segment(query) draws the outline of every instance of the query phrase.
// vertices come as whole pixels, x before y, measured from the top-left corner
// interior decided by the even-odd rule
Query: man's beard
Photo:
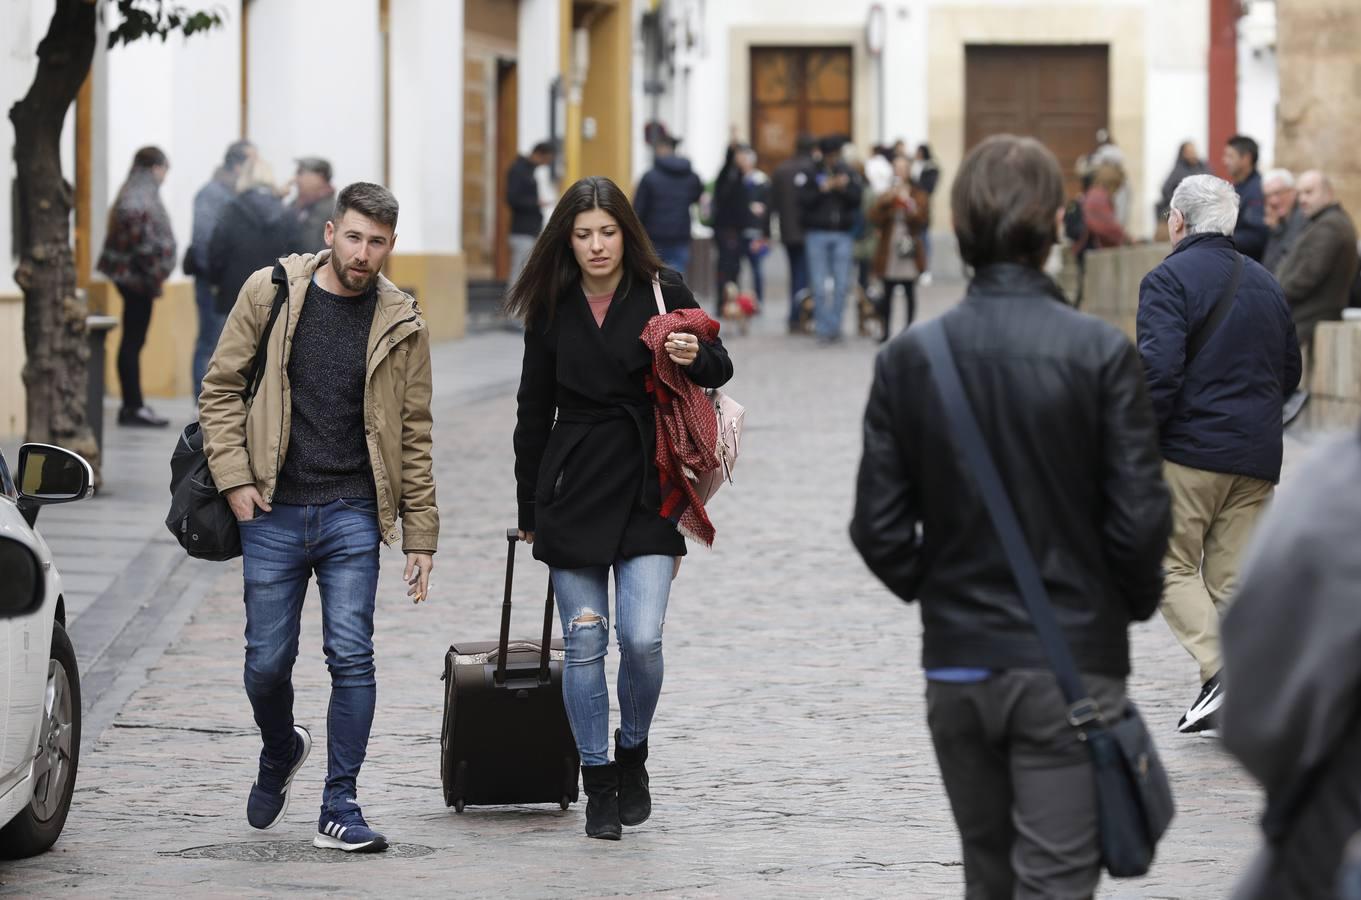
[[[362,273],[357,273],[347,266],[342,267],[339,261],[339,257],[333,252],[331,259],[331,263],[337,278],[345,289],[361,293],[367,292],[375,283],[378,274],[375,270]]]

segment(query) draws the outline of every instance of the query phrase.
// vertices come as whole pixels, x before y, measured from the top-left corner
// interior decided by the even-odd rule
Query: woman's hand
[[[519,530],[518,534],[519,540],[531,545],[534,541],[534,531],[527,532],[523,530]]]
[[[693,364],[699,353],[699,339],[692,334],[681,332],[673,332],[668,335],[665,348],[671,360],[678,365],[687,367]]]

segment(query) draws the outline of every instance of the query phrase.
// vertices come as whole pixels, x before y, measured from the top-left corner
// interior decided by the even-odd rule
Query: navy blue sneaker
[[[287,810],[291,783],[310,753],[312,742],[310,734],[303,726],[295,725],[294,730],[297,737],[297,745],[293,762],[281,783],[277,775],[261,770],[250,792],[247,809],[247,817],[250,825],[258,829],[270,829],[281,821]]]
[[[388,849],[386,837],[368,826],[356,801],[347,797],[339,802],[342,811],[327,809],[321,814],[318,825],[318,833],[313,841],[313,847],[359,853],[376,853]]]

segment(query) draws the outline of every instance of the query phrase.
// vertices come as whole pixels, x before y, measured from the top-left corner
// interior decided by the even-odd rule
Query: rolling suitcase
[[[461,814],[466,805],[558,803],[564,810],[578,798],[579,757],[564,707],[562,694],[563,642],[552,641],[553,589],[549,582],[541,640],[509,640],[513,574],[518,532],[507,530],[508,548],[506,579],[499,642],[455,642],[447,653],[443,678],[445,702],[441,744],[441,770],[445,803]]]

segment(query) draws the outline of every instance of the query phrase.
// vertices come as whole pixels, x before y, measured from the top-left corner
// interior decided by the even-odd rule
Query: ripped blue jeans
[[[609,697],[604,663],[609,643],[608,566],[581,568],[551,570],[567,653],[562,684],[565,706],[583,765],[596,766],[609,763]],[[615,585],[615,627],[620,655],[618,689],[623,747],[635,747],[646,741],[663,682],[662,632],[673,569],[672,556],[649,555],[617,560],[613,566]]]

